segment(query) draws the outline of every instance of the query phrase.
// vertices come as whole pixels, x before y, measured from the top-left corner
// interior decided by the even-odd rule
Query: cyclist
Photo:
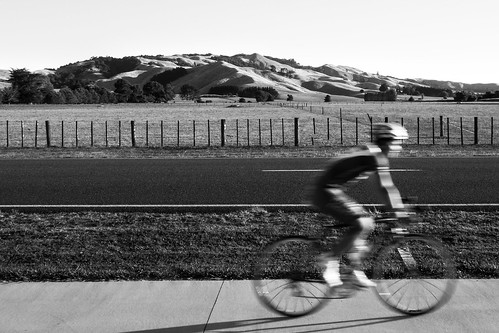
[[[388,156],[397,155],[402,149],[402,140],[408,139],[408,134],[405,128],[395,123],[379,123],[373,125],[374,144],[369,144],[357,151],[345,156],[340,156],[332,159],[325,171],[316,181],[312,200],[314,205],[321,211],[337,219],[340,223],[349,225],[345,233],[330,253],[324,256],[325,269],[323,275],[325,280],[331,287],[343,284],[339,271],[339,259],[343,253],[348,253],[353,269],[353,283],[362,287],[372,287],[376,285],[373,281],[369,280],[361,269],[362,260],[369,251],[366,240],[374,228],[374,219],[356,202],[345,194],[345,187],[349,182],[368,178],[372,173],[384,204],[391,211],[395,212],[396,217],[402,218],[407,216],[404,212],[404,206],[398,190],[392,181],[390,173]]]

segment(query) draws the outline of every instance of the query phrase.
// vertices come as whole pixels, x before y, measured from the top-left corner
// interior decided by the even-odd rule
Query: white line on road
[[[264,207],[273,208],[288,208],[295,207],[299,208],[306,207],[313,207],[309,204],[198,204],[187,204],[183,205],[179,204],[164,205],[160,204],[153,205],[143,204],[130,205],[122,204],[114,205],[108,204],[110,205],[0,205],[0,209],[21,209],[26,208],[33,209],[37,208],[44,209],[102,209],[111,208],[115,209],[122,208],[132,209],[137,208],[212,208],[244,208],[259,207],[266,208]],[[499,203],[471,203],[467,204],[416,204],[416,206],[423,207],[499,207]],[[374,207],[383,206],[382,204],[360,204],[365,207]]]
[[[320,172],[325,171],[322,169],[279,169],[275,170],[262,170],[262,172]],[[390,172],[418,172],[423,171],[420,169],[390,169]]]

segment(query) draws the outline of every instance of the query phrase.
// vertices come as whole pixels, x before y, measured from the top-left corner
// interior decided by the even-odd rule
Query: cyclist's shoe
[[[376,283],[368,279],[363,271],[358,270],[354,270],[352,276],[352,283],[355,285],[366,288],[371,287],[375,287]]]
[[[323,277],[329,286],[330,287],[335,287],[343,284],[343,283],[340,276],[339,267],[339,261],[334,259],[333,260],[329,260],[325,265],[325,269],[323,273]]]

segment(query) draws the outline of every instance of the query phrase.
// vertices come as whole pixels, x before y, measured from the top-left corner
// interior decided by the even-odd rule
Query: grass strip
[[[285,235],[320,235],[325,216],[311,212],[270,212],[260,209],[253,209],[221,214],[205,213],[118,213],[98,212],[29,214],[16,212],[0,212],[0,281],[82,281],[139,280],[218,279],[250,279],[252,265],[260,249],[269,242]],[[499,212],[435,211],[422,211],[422,218],[426,223],[411,231],[429,234],[443,241],[456,261],[459,278],[499,278],[498,258]]]

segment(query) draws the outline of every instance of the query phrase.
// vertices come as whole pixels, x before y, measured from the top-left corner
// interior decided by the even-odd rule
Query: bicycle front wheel
[[[327,299],[329,288],[322,277],[322,269],[319,261],[320,247],[316,241],[300,237],[292,237],[279,240],[267,246],[261,254],[255,265],[253,285],[257,295],[264,305],[275,312],[291,317],[302,316],[317,310],[324,304]]]
[[[406,236],[382,249],[375,261],[373,271],[373,276],[377,284],[376,290],[382,301],[392,309],[405,314],[416,315],[430,312],[440,307],[448,301],[455,290],[456,278],[455,267],[448,252],[441,243],[433,239],[421,236]]]

